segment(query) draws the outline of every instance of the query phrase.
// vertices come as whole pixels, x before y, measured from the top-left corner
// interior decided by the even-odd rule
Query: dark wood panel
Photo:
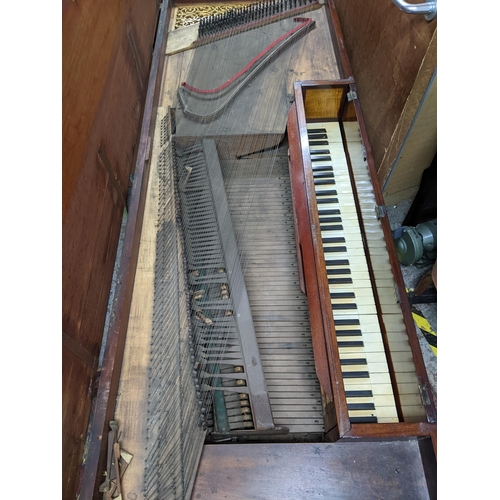
[[[430,156],[437,149],[436,138],[436,125],[437,119],[436,100],[432,106],[429,100],[424,107],[424,96],[429,92],[426,100],[433,95],[432,82],[437,66],[437,29],[430,42],[414,83],[389,144],[380,165],[378,165],[378,178],[383,186],[390,175],[391,179],[389,184],[393,184],[396,179],[396,186],[399,178],[399,190],[407,189],[412,186],[410,179],[414,180],[414,185],[418,185],[418,178],[425,168]],[[396,191],[393,186],[390,190],[386,185],[383,192],[386,197],[388,193]],[[403,152],[403,147],[411,146]],[[428,125],[422,125],[423,120]],[[409,164],[414,166],[408,168]],[[438,86],[435,80],[434,85]]]
[[[122,254],[118,266],[118,281],[120,282],[113,306],[111,323],[104,353],[103,364],[94,404],[95,408],[89,426],[88,452],[82,476],[80,500],[88,500],[99,497],[97,490],[105,469],[105,456],[109,421],[113,419],[122,363],[135,275],[149,173],[149,158],[151,147],[151,138],[154,132],[155,122],[163,70],[166,39],[164,31],[169,21],[170,9],[166,4],[161,10],[157,30],[148,83],[135,165],[135,178],[130,197],[129,212],[124,237]]]
[[[63,398],[62,413],[62,499],[74,499],[78,483],[83,452],[89,412],[91,408],[91,395],[96,371],[68,348],[62,347],[62,394]]]
[[[372,146],[375,164],[378,169],[412,87],[424,56],[437,24],[437,18],[429,23],[423,16],[410,15],[401,11],[389,0],[382,0],[375,2],[366,2],[362,0],[334,0],[341,24],[348,56],[350,60],[359,98],[364,115],[369,139]]]
[[[63,225],[62,235],[63,251],[63,273],[62,277],[63,295],[63,330],[76,341],[95,356],[99,355],[102,334],[121,221],[123,206],[118,200],[114,203],[109,180],[109,174],[101,168],[88,166],[85,170],[89,174],[80,183],[74,193],[67,220]]]
[[[384,498],[427,499],[436,497],[435,482],[429,480],[436,468],[435,461],[423,464],[423,458],[429,460],[427,453],[423,456],[417,440],[379,442],[369,441],[344,443],[284,444],[205,445],[191,499],[246,499],[267,498],[275,500],[297,498],[319,499]]]
[[[93,147],[89,152],[89,141],[101,142],[103,130],[108,133],[108,143],[118,151],[122,148],[126,150],[133,145],[119,141],[126,137],[114,137],[117,132],[121,134],[131,130],[136,138],[146,86],[157,13],[157,0],[148,0],[142,3],[136,0],[101,2],[63,0],[62,43],[62,99],[63,165],[63,216],[64,220],[84,164],[87,160],[93,161],[96,152]],[[118,155],[116,163],[112,154],[110,160],[116,173],[122,172],[122,180],[127,177],[131,164]],[[133,119],[123,120],[123,114],[133,113]]]
[[[101,89],[99,83],[82,77],[81,81],[73,82],[75,68],[70,57],[68,66],[63,63],[63,74],[69,74],[63,81],[63,105],[70,108],[71,113],[67,116],[63,113],[63,203],[64,207],[63,238],[63,329],[76,340],[82,338],[86,348],[92,350],[100,347],[102,321],[107,303],[111,274],[115,256],[124,203],[136,154],[141,114],[149,66],[147,45],[151,49],[153,33],[156,25],[156,2],[151,0],[149,7],[130,1],[120,20],[110,18],[109,25],[122,24],[114,56],[107,61],[109,66],[101,69],[98,76],[106,79],[95,114],[92,118],[92,129],[87,136],[83,133],[73,138],[73,116],[79,115],[79,106],[85,109],[83,120],[92,106],[92,101],[81,103],[81,96],[89,92],[93,95]],[[79,47],[73,39],[74,52],[84,52],[90,42],[82,36]],[[98,23],[94,34],[89,30],[86,34],[89,39],[99,38]],[[77,152],[83,142],[86,149],[83,156],[77,157]],[[71,18],[70,29],[74,28],[77,32],[80,25]],[[82,329],[83,320],[91,321],[92,328]],[[87,319],[88,312],[98,318],[97,322]],[[135,26],[140,26],[142,33],[137,36]],[[149,18],[146,23],[144,12],[149,11]],[[101,60],[95,55],[96,65]],[[106,51],[104,42],[102,52]],[[122,12],[118,10],[114,17]],[[142,28],[145,23],[149,28]]]
[[[64,498],[74,499],[78,488],[76,473],[81,466],[83,443],[89,422],[90,406],[89,382],[99,355],[113,269],[130,174],[133,170],[137,153],[142,114],[145,98],[158,11],[158,0],[113,0],[109,2],[82,0],[75,2],[63,0],[63,70],[62,81],[63,183],[62,204],[63,208],[62,243],[63,270],[62,283],[62,314],[65,339],[63,354],[63,472]]]

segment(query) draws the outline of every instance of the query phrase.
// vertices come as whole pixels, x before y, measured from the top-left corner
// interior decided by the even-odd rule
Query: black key
[[[322,217],[320,214],[319,218],[320,222],[320,228],[326,231],[327,229],[328,231],[327,227],[324,227],[324,223],[338,223],[342,222],[342,218],[340,217]]]
[[[329,265],[335,265],[344,266],[348,266],[349,264],[349,260],[345,259],[339,259],[337,260],[332,260]],[[327,275],[329,270],[327,270]],[[359,324],[358,322],[357,324]]]
[[[325,199],[317,199],[316,202],[318,205],[323,204],[338,203],[338,199],[334,198],[329,198]],[[333,201],[334,200],[336,201]]]
[[[322,240],[323,244],[328,243],[345,243],[345,238],[343,237],[323,237]]]
[[[311,162],[326,161],[332,161],[331,156],[328,156],[324,155],[322,156],[311,156]]]
[[[325,215],[338,215],[338,209],[326,209],[319,211],[318,214],[320,218],[320,219]]]
[[[375,410],[375,405],[372,403],[348,403],[347,407],[349,411],[350,410]]]
[[[332,310],[346,310],[357,309],[357,305],[355,304],[332,304]]]
[[[331,284],[339,285],[346,284],[351,284],[353,283],[352,278],[328,278],[328,283]]]
[[[347,251],[347,248],[344,246],[339,246],[337,247],[324,247],[324,253],[345,252]]]
[[[335,183],[335,181],[333,177],[330,179],[314,179],[314,185],[328,185],[330,184],[334,185]]]
[[[318,146],[327,145],[329,144],[327,140],[309,140],[309,145],[314,146]]]
[[[362,336],[362,331],[357,329],[353,330],[340,330],[336,328],[335,331],[337,337],[354,336]],[[337,324],[337,321],[334,322]]]
[[[335,324],[339,326],[355,326],[360,325],[360,323],[359,319],[337,319],[339,320],[335,320]]]
[[[313,174],[313,178],[316,179],[329,178],[333,179],[334,177],[333,173],[332,171],[326,172],[328,171],[322,172],[324,171],[314,171]]]
[[[325,224],[320,226],[323,231],[330,231],[343,230],[343,226],[342,225],[330,224]]]
[[[348,397],[373,397],[373,394],[371,390],[352,390],[350,391],[345,391],[345,396]]]
[[[327,130],[324,128],[309,128],[311,129],[307,129],[308,134],[313,133],[325,133],[326,135]]]
[[[313,172],[324,171],[328,171],[333,172],[333,170],[331,166],[327,165],[312,165],[312,168]]]
[[[377,423],[377,417],[349,417],[350,423]]]
[[[354,371],[350,372],[342,372],[343,379],[344,378],[370,378],[369,376],[369,372],[367,371]]]
[[[310,141],[320,139],[328,139],[327,134],[323,133],[308,133],[308,138]]]
[[[338,343],[338,347],[348,348],[357,347],[363,347],[364,345],[363,341],[339,341]]]
[[[330,295],[331,299],[342,299],[355,298],[355,293],[353,292],[331,292]]]
[[[311,150],[311,155],[328,155],[330,154],[330,150],[328,149],[319,149],[317,150]]]
[[[336,275],[351,274],[351,270],[347,268],[343,268],[345,269],[328,269],[327,272],[327,276]]]
[[[353,359],[342,359],[341,361],[341,365],[348,365],[346,366],[353,365],[365,365],[367,364],[367,360],[364,358],[355,358]]]
[[[331,195],[337,195],[337,191],[335,190],[322,190],[316,192],[316,197],[326,195],[330,196]]]

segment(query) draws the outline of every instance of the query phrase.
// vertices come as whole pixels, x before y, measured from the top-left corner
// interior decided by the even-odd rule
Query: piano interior
[[[176,27],[196,7],[170,6],[164,13],[163,70],[156,112],[138,258],[114,417],[121,430],[121,447],[134,456],[120,482],[126,498],[319,498],[435,498],[436,413],[404,288],[350,68],[333,2],[284,0],[223,6],[197,6],[207,14],[192,25]],[[357,460],[376,480],[342,484],[339,475]],[[350,486],[357,494],[341,496]]]

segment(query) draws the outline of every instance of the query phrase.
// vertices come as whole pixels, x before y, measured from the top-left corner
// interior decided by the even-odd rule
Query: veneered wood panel
[[[79,472],[82,461],[83,445],[88,427],[91,402],[90,386],[95,375],[95,363],[100,351],[111,281],[130,174],[134,166],[148,78],[158,10],[158,0],[97,1],[83,0],[73,1],[63,0],[63,64],[62,87],[63,182],[62,203],[63,212],[62,235],[62,325],[66,341],[63,350],[63,384],[62,388],[63,418],[63,498],[74,499],[77,493]],[[90,367],[86,361],[94,360]]]
[[[338,113],[343,92],[342,88],[328,88],[324,89],[309,90],[304,93],[304,104],[306,116],[310,119],[327,119],[338,118]]]
[[[414,83],[389,144],[385,149],[385,153],[377,173],[379,179],[384,188],[384,195],[388,204],[396,203],[414,196],[418,189],[422,172],[428,167],[437,149],[437,107],[436,86],[434,90],[434,95],[430,92],[431,84],[436,85],[435,75],[437,74],[437,28],[433,36]],[[399,177],[402,184],[396,190],[391,185],[395,177]],[[429,94],[432,102],[431,106],[429,100]],[[413,181],[409,180],[413,176]],[[391,197],[391,193],[396,195]]]
[[[239,444],[205,445],[191,499],[265,499],[282,500],[295,498],[300,499],[377,499],[381,498],[422,499],[436,498],[435,480],[436,462],[429,450],[421,451],[418,440],[382,442],[368,441],[327,443]]]
[[[396,159],[395,167],[384,189],[384,198],[388,205],[398,203],[415,196],[420,186],[423,172],[431,163],[437,152],[437,76],[433,81],[417,115],[406,140]]]
[[[136,0],[118,1],[63,0],[62,37],[62,121],[63,143],[63,189],[62,204],[64,220],[85,159],[88,155],[88,143],[100,121],[97,117],[98,112],[102,110],[109,120],[114,120],[121,127],[127,128],[133,124],[119,123],[119,116],[115,115],[121,106],[135,106],[136,120],[140,118],[144,89],[131,100],[123,87],[127,82],[122,80],[120,72],[133,70],[140,73],[141,88],[146,85],[154,31],[156,26],[157,0],[148,0],[142,3]],[[117,48],[121,45],[130,60],[125,67],[117,58]],[[115,98],[103,94],[106,86],[111,87]]]
[[[80,499],[85,500],[98,497],[98,487],[106,466],[106,447],[109,421],[113,419],[114,415],[127,329],[139,248],[146,194],[149,176],[149,160],[151,148],[151,139],[155,125],[155,119],[163,70],[165,44],[164,29],[168,22],[170,9],[167,3],[160,11],[148,82],[134,174],[135,178],[130,197],[128,218],[123,238],[123,247],[117,271],[119,285],[112,306],[109,334],[104,352],[101,372],[94,402],[95,408],[89,426],[88,452],[86,456],[81,482]]]
[[[62,416],[62,447],[63,451],[62,470],[62,499],[73,499],[77,489],[84,447],[86,430],[86,423],[91,407],[91,398],[94,379],[96,373],[93,368],[88,365],[67,348],[62,347],[62,391],[63,395]]]
[[[334,0],[342,27],[346,47],[356,84],[358,97],[361,105],[376,167],[378,169],[413,85],[422,61],[437,24],[437,18],[428,23],[423,16],[407,14],[401,11],[389,0],[381,0],[374,2],[367,2],[363,0]]]
[[[88,310],[100,318],[96,327],[101,326],[109,292],[110,282],[125,199],[136,152],[142,107],[149,67],[149,58],[153,35],[156,24],[156,1],[151,1],[148,9],[130,0],[127,9],[119,8],[108,20],[110,25],[121,24],[119,39],[114,45],[114,56],[107,61],[108,66],[100,70],[98,76],[106,79],[92,122],[92,128],[88,135],[82,134],[75,138],[72,133],[75,115],[80,108],[84,109],[84,116],[92,111],[93,99],[85,100],[85,95],[96,95],[101,88],[98,81],[89,81],[87,77],[77,82],[72,80],[74,73],[79,73],[80,66],[74,68],[73,59],[68,55],[68,68],[63,60],[63,80],[63,106],[71,108],[71,113],[65,115],[63,109],[63,203],[64,207],[63,238],[63,328],[68,335],[76,339],[82,336],[90,351],[96,343],[100,345],[101,332],[82,331],[82,322]],[[100,35],[97,21],[94,33],[90,27],[79,39],[80,46],[72,37],[74,51],[81,52],[84,60],[87,49],[106,52],[106,42],[100,50],[89,42]],[[77,157],[76,152],[84,141],[86,149],[83,157]],[[71,16],[67,31],[79,26]],[[144,28],[146,11],[149,11],[148,28]],[[140,36],[134,34],[138,24],[143,32]],[[103,58],[94,54],[95,66]],[[82,23],[86,25],[86,18],[82,12]],[[97,70],[90,64],[92,75]]]

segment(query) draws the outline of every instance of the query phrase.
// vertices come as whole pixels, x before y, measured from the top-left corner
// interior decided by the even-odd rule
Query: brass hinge
[[[351,100],[357,99],[357,93],[354,91],[350,91],[347,93],[347,97],[348,101],[353,101]]]

